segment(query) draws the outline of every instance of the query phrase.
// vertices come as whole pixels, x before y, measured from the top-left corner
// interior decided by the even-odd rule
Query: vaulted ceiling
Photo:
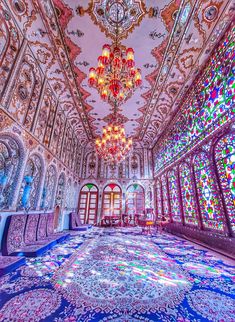
[[[96,90],[89,87],[88,82],[89,68],[97,66],[97,57],[101,54],[102,46],[107,43],[111,44],[114,30],[111,20],[116,1],[123,12],[121,43],[128,47],[132,47],[135,51],[135,59],[137,67],[141,68],[143,82],[141,88],[137,89],[132,97],[122,105],[120,113],[124,121],[127,135],[132,137],[143,146],[149,148],[153,147],[180,105],[181,100],[230,22],[232,13],[234,9],[232,0],[125,0],[97,0],[93,1],[85,0],[32,0],[27,5],[27,12],[19,18],[20,26],[31,45],[33,51],[45,72],[62,104],[66,113],[70,118],[73,126],[84,145],[101,134],[102,127],[108,123],[110,112],[110,106],[101,100]]]

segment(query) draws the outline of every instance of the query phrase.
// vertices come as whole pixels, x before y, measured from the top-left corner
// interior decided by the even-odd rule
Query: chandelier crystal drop
[[[128,99],[132,94],[136,88],[140,86],[142,82],[141,77],[141,72],[139,68],[135,68],[134,54],[134,50],[131,48],[126,48],[125,46],[121,45],[116,42],[111,45],[105,44],[103,47],[102,55],[98,57],[98,64],[97,68],[90,68],[89,73],[89,79],[88,81],[90,86],[97,89],[102,99],[113,105],[116,103],[119,105]]]
[[[125,130],[122,124],[112,123],[103,128],[102,138],[97,138],[95,142],[96,150],[99,156],[106,162],[111,165],[115,165],[120,162],[124,160],[127,155],[128,155],[132,148],[132,138],[126,138],[125,134]]]

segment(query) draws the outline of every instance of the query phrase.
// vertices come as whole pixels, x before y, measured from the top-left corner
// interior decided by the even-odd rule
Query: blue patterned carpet
[[[182,239],[169,235],[159,235],[148,237],[141,235],[137,229],[101,229],[95,228],[85,235],[75,236],[49,251],[45,256],[27,260],[26,265],[0,279],[0,321],[55,321],[59,322],[92,321],[109,321],[121,322],[151,321],[176,322],[206,321],[235,322],[235,266],[228,265],[215,255]]]

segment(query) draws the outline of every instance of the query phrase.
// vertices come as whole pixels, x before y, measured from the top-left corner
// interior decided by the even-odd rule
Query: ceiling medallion
[[[87,11],[94,23],[98,25],[102,32],[105,32],[106,36],[115,39],[116,37],[116,23],[118,23],[120,28],[119,40],[127,38],[128,34],[132,32],[136,26],[138,26],[147,12],[144,2],[145,1],[139,0],[97,0],[91,2]],[[118,17],[116,15],[116,11],[120,11]]]

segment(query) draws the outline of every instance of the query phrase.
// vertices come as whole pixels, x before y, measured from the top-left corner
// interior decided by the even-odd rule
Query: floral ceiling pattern
[[[145,147],[153,147],[180,105],[183,97],[231,21],[231,17],[234,13],[233,0],[146,0],[121,0],[117,3],[113,0],[78,1],[72,0],[29,0],[10,0],[7,4],[13,13],[18,26],[27,41],[42,70],[46,75],[53,89],[82,144],[86,144],[102,133],[102,127],[107,124],[110,107],[107,103],[101,101],[95,89],[90,88],[88,84],[88,74],[90,66],[95,66],[103,44],[112,42],[116,20],[115,11],[119,10],[119,24],[122,31],[120,39],[125,46],[134,48],[136,64],[142,71],[143,84],[134,94],[119,110],[120,118],[124,120],[127,135],[133,136],[135,140]]]

